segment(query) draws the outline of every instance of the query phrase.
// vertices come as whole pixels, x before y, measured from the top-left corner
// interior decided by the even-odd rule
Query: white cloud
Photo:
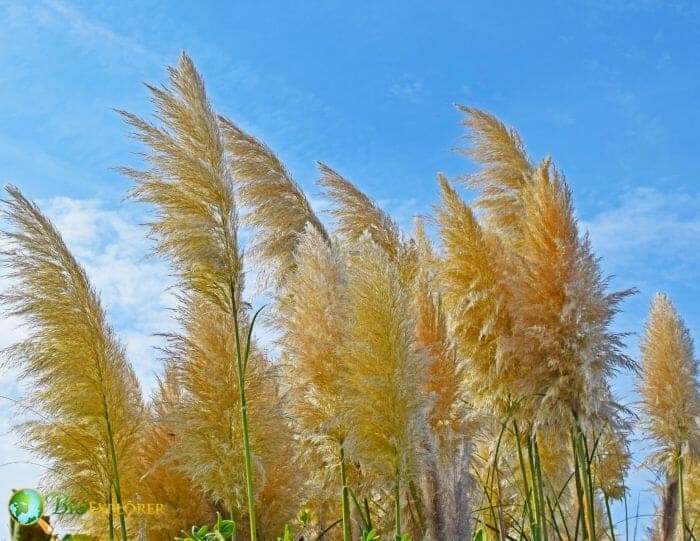
[[[156,64],[163,64],[162,59],[144,46],[135,38],[116,32],[108,25],[91,18],[71,3],[63,0],[45,0],[41,2],[27,3],[0,3],[0,7],[4,7],[7,22],[16,27],[25,27],[29,24],[35,27],[52,29],[67,35],[78,45],[98,55],[105,64],[112,69],[119,68],[118,62],[124,65],[132,64],[135,58],[152,62]]]
[[[697,249],[700,236],[700,194],[688,192],[679,188],[664,188],[638,187],[622,195],[618,205],[602,211],[589,220],[582,220],[582,227],[589,231],[595,250],[604,257],[605,267],[615,273],[623,273],[631,278],[645,280],[653,276],[657,281],[667,281],[693,288],[698,286],[700,255]]]
[[[175,305],[174,296],[167,291],[172,282],[165,262],[148,256],[151,249],[150,242],[144,237],[145,229],[138,224],[146,220],[143,214],[132,205],[126,204],[116,209],[108,209],[98,200],[80,200],[62,197],[52,199],[42,206],[61,232],[68,246],[85,269],[92,283],[99,291],[111,322],[125,345],[130,358],[145,390],[149,390],[154,382],[153,374],[158,370],[159,364],[154,346],[161,345],[163,340],[154,334],[173,330],[177,327],[167,310]]]

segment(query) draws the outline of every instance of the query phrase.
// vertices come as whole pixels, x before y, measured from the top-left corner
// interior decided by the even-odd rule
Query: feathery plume
[[[261,271],[274,285],[281,285],[285,278],[294,268],[294,253],[298,238],[309,223],[327,242],[328,237],[324,227],[314,212],[305,194],[270,148],[260,141],[242,130],[227,118],[219,117],[220,124],[233,176],[239,187],[237,194],[241,203],[250,209],[243,219],[244,223],[253,227],[258,235],[249,250],[255,257]]]
[[[625,495],[625,488],[624,479],[629,469],[631,461],[627,431],[619,428],[610,427],[600,435],[600,437],[594,463],[594,475],[598,486],[604,495],[611,499],[622,499]]]
[[[299,239],[295,259],[295,270],[289,277],[284,293],[280,298],[275,316],[276,327],[283,333],[279,341],[288,364],[287,377],[289,384],[296,391],[290,395],[290,411],[297,424],[302,440],[316,447],[315,453],[334,473],[338,468],[342,487],[347,487],[347,471],[351,469],[345,459],[344,446],[348,431],[346,419],[348,393],[344,386],[348,363],[338,347],[344,342],[348,315],[346,295],[346,272],[343,259],[335,242],[330,242],[309,223]],[[346,538],[350,536],[349,505],[345,496],[343,504],[343,524]],[[324,476],[313,479],[325,493],[334,482]]]
[[[182,472],[215,502],[222,502],[239,525],[246,518],[245,511],[247,494],[244,455],[241,445],[243,430],[240,418],[240,405],[239,382],[233,360],[236,355],[233,317],[209,303],[189,302],[179,310],[183,334],[171,336],[167,353],[182,387],[181,395],[170,425],[177,437],[170,454]],[[285,427],[281,398],[277,384],[278,376],[276,369],[265,356],[254,347],[247,367],[245,381],[254,486],[259,487],[255,495],[258,503],[266,481],[272,473],[269,469],[277,460],[279,450],[290,444],[289,434]],[[262,513],[258,525],[261,534],[272,535],[271,531],[263,531]]]
[[[202,80],[189,57],[183,52],[178,67],[169,67],[171,89],[149,86],[158,116],[164,127],[157,127],[128,112],[119,111],[125,120],[134,130],[134,136],[152,150],[145,156],[152,169],[142,171],[126,167],[119,169],[137,182],[130,197],[155,207],[155,220],[149,224],[151,235],[156,241],[156,253],[169,259],[184,291],[195,292],[225,310],[231,310],[231,283],[239,295],[242,288],[242,270],[237,239],[237,217],[232,179],[227,166],[222,138],[216,117],[209,104]]]
[[[536,425],[570,426],[609,421],[619,407],[610,399],[609,378],[620,369],[635,369],[635,363],[623,353],[623,335],[611,332],[609,328],[621,302],[632,290],[606,293],[607,280],[601,276],[598,259],[592,253],[589,238],[580,236],[574,214],[569,187],[556,169],[551,169],[549,160],[545,160],[537,169],[523,196],[524,210],[522,225],[521,250],[509,282],[512,335],[508,343],[508,355],[517,355],[523,368],[519,378],[520,396],[526,397],[532,408],[529,416]]]
[[[376,476],[380,487],[392,492],[395,505],[396,533],[400,535],[401,526],[400,495],[401,486],[417,479],[420,446],[426,439],[426,416],[431,404],[424,392],[426,360],[424,354],[415,342],[415,317],[409,293],[401,284],[400,271],[383,248],[364,235],[360,240],[349,246],[346,266],[348,270],[348,299],[350,310],[347,335],[343,345],[343,353],[352,369],[348,371],[347,388],[349,403],[347,422],[351,429],[347,440],[350,457],[359,463],[362,470]]]
[[[189,57],[183,52],[178,66],[169,68],[170,88],[149,87],[162,127],[155,126],[129,113],[120,113],[135,130],[135,136],[151,149],[145,156],[152,168],[146,171],[124,168],[123,172],[137,181],[132,195],[136,200],[154,205],[156,216],[150,227],[157,253],[166,257],[179,280],[180,298],[180,317],[184,333],[172,338],[171,351],[175,355],[179,379],[183,385],[183,403],[189,407],[178,410],[180,440],[177,449],[183,470],[217,501],[224,501],[231,513],[238,513],[243,486],[248,502],[248,519],[251,541],[257,539],[253,478],[262,476],[262,465],[259,461],[254,475],[249,429],[267,424],[266,417],[278,403],[274,377],[266,359],[244,344],[244,331],[251,330],[241,300],[243,274],[237,238],[237,218],[233,184],[226,157],[219,122],[208,101],[203,82]],[[265,430],[256,437],[261,446],[256,452],[256,462],[270,447],[264,446]],[[219,442],[211,434],[225,435]],[[235,458],[243,456],[242,466]],[[243,439],[243,450],[236,443]],[[247,392],[253,403],[247,404]]]
[[[296,271],[290,275],[286,294],[280,301],[275,319],[276,327],[282,331],[279,344],[285,354],[285,359],[289,365],[289,381],[299,392],[291,397],[291,413],[300,425],[302,433],[322,445],[325,439],[331,443],[328,455],[337,457],[338,447],[345,440],[347,428],[343,420],[345,394],[343,390],[344,376],[348,367],[345,358],[340,355],[339,346],[343,341],[347,321],[346,280],[344,264],[335,243],[328,244],[321,233],[308,225],[298,242],[295,260]]]
[[[431,244],[426,235],[421,222],[416,221],[415,226],[418,252],[419,256],[418,272],[414,286],[414,300],[416,307],[416,343],[427,351],[429,360],[427,368],[426,391],[436,397],[429,416],[432,427],[437,430],[442,426],[449,426],[453,431],[461,420],[464,412],[459,411],[462,377],[462,368],[459,364],[450,339],[440,291],[436,288],[437,280],[437,257]]]
[[[499,232],[512,234],[517,228],[522,211],[522,192],[526,186],[534,170],[526,154],[523,143],[515,130],[507,127],[492,115],[474,108],[457,105],[458,109],[465,114],[463,125],[469,130],[465,138],[470,142],[471,148],[459,150],[482,168],[476,173],[466,178],[467,183],[473,188],[479,190],[475,206],[486,211],[487,220],[495,225]]]
[[[443,251],[442,263],[439,275],[445,308],[449,316],[450,331],[459,356],[467,365],[465,372],[466,384],[472,399],[483,405],[496,404],[505,412],[508,408],[507,402],[513,383],[512,369],[500,359],[500,343],[508,328],[507,314],[502,306],[504,294],[495,263],[497,255],[491,247],[489,239],[470,209],[444,177],[439,176],[442,193],[441,204],[435,209]]]
[[[692,338],[682,319],[669,298],[661,293],[654,298],[641,342],[642,373],[638,389],[641,396],[645,428],[655,441],[657,449],[652,458],[661,469],[666,479],[657,528],[663,541],[675,538],[676,530],[686,528],[683,479],[683,466],[693,464],[684,458],[696,458],[700,449],[700,428],[697,423],[700,418],[700,401],[697,362],[694,355]]]
[[[145,517],[145,524],[147,539],[155,541],[169,541],[195,524],[209,524],[216,517],[216,509],[213,504],[181,470],[181,466],[172,455],[179,436],[173,427],[173,418],[182,399],[182,391],[177,379],[177,372],[175,367],[170,361],[165,368],[163,377],[158,382],[156,392],[151,401],[149,414],[150,420],[144,436],[140,451],[144,474],[142,478],[141,491],[145,500],[163,505],[164,514],[152,517]]]
[[[659,447],[655,457],[659,463],[673,467],[674,454],[680,451],[696,454],[700,448],[700,432],[697,423],[700,416],[700,404],[697,375],[697,362],[694,356],[692,339],[689,331],[669,298],[663,294],[657,294],[653,301],[640,346],[642,372],[639,387],[647,430],[657,443]]]
[[[144,419],[143,406],[138,382],[121,345],[107,321],[97,293],[91,285],[85,272],[69,251],[57,230],[35,205],[23,196],[16,187],[6,187],[9,198],[3,202],[2,214],[12,229],[0,233],[3,243],[2,260],[14,287],[0,294],[0,300],[8,315],[22,317],[29,332],[28,336],[7,349],[9,363],[20,369],[21,377],[31,380],[32,409],[40,415],[40,419],[27,422],[20,427],[29,448],[50,460],[61,474],[51,480],[52,489],[65,491],[86,501],[112,502],[112,493],[119,504],[135,497],[139,469],[137,448]],[[114,534],[111,516],[109,525],[96,518],[92,525],[103,532],[108,526],[111,540]],[[127,540],[127,531],[124,513],[119,512],[121,538]]]
[[[318,166],[322,176],[318,183],[325,188],[326,195],[334,201],[336,207],[330,212],[336,221],[336,233],[344,239],[351,242],[358,240],[365,232],[394,259],[399,254],[401,243],[401,234],[397,225],[376,203],[358,189],[354,185],[328,166],[319,162]]]

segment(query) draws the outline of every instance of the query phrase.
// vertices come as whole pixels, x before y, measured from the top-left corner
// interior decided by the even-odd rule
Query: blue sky
[[[214,107],[272,145],[300,183],[317,200],[315,160],[322,160],[345,174],[407,226],[413,215],[427,212],[436,199],[436,171],[453,176],[471,171],[470,162],[452,152],[462,134],[454,102],[485,108],[519,130],[534,160],[550,154],[571,182],[582,228],[589,231],[615,288],[637,287],[641,293],[626,303],[617,323],[618,330],[639,331],[654,291],[670,293],[695,336],[700,335],[700,169],[696,128],[700,123],[700,8],[694,2],[642,0],[543,2],[298,2],[294,8],[283,2],[164,3],[147,0],[129,3],[40,0],[30,2],[0,2],[0,183],[14,183],[44,206],[61,228],[99,288],[147,389],[158,366],[152,334],[168,328],[171,299],[162,291],[164,268],[158,261],[142,260],[148,249],[137,226],[143,217],[141,209],[121,201],[130,185],[111,168],[134,162],[137,149],[112,107],[147,115],[151,109],[142,82],[164,82],[164,66],[176,62],[180,50],[187,49],[204,76]],[[0,491],[6,493],[11,485],[32,484],[38,468],[23,464],[0,469]],[[18,331],[14,322],[0,322],[0,346],[10,343]],[[631,401],[629,377],[615,382],[620,393]],[[27,460],[7,439],[3,445],[6,456]],[[0,430],[7,430],[11,415],[0,405]],[[648,474],[636,473],[634,485],[646,489]],[[18,394],[12,374],[0,376]],[[636,354],[635,336],[629,340],[631,354]],[[646,495],[641,508],[651,508]]]

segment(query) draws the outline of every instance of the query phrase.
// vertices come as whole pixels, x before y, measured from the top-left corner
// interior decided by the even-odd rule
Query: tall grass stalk
[[[522,447],[521,435],[518,426],[517,421],[513,420],[514,435],[515,437],[517,454],[524,488],[524,502],[525,510],[529,523],[531,532],[535,532],[536,526],[535,514],[533,512],[533,507],[531,503],[531,496],[534,492],[531,488],[528,478],[528,471],[526,467]]]
[[[395,483],[394,491],[395,507],[395,541],[401,541],[401,512],[400,489],[400,475],[398,467],[396,468]]]
[[[534,508],[534,514],[536,517],[536,528],[532,533],[534,541],[547,541],[547,533],[542,486],[541,473],[539,470],[539,461],[535,438],[535,434],[529,434],[527,440],[528,459],[530,471]]]
[[[596,539],[594,496],[593,491],[591,467],[591,461],[588,452],[585,436],[580,428],[576,427],[575,433],[572,429],[572,437],[574,457],[576,462],[577,484],[577,492],[579,504],[579,511],[582,515],[582,522],[584,526],[584,535],[591,541],[595,541]]]
[[[0,293],[0,302],[8,315],[22,316],[30,333],[6,351],[9,363],[17,367],[33,385],[32,396],[41,420],[26,421],[20,427],[31,449],[51,460],[66,473],[70,484],[54,479],[54,486],[88,500],[110,502],[113,490],[119,510],[120,534],[122,541],[128,540],[123,495],[132,492],[135,486],[134,473],[137,469],[136,448],[143,419],[143,405],[137,379],[113,331],[108,324],[99,298],[84,270],[69,251],[60,234],[35,204],[24,197],[18,189],[8,186],[9,199],[2,202],[0,212],[12,227],[10,231],[0,230],[2,265],[9,270],[8,277],[17,281],[13,288]],[[103,517],[108,534],[112,540],[115,534],[113,518]],[[63,425],[68,426],[75,435],[65,439]],[[121,455],[117,457],[117,441]]]
[[[616,541],[615,530],[615,526],[613,522],[610,504],[608,495],[604,493],[604,499],[609,527],[610,528],[609,535],[612,541]]]
[[[352,532],[350,516],[349,495],[349,488],[347,484],[346,473],[346,466],[344,449],[342,443],[339,445],[339,454],[340,476],[341,484],[342,506],[343,541],[351,541],[352,537]]]
[[[117,460],[117,456],[112,425],[105,395],[102,392],[102,402],[106,425],[112,471],[112,480],[114,484],[114,491],[119,511],[119,519],[122,541],[127,541],[127,535],[124,508],[122,498],[121,485],[119,477],[119,470]],[[99,373],[101,378],[102,372],[100,368]],[[112,528],[112,524],[110,524],[110,531]],[[111,489],[110,491],[110,500],[111,498]]]
[[[241,353],[241,342],[235,286],[233,279],[230,283],[230,292],[235,334],[237,369],[241,422],[243,442],[245,466],[246,490],[248,506],[250,537],[251,541],[257,541],[257,531],[252,464],[248,423],[247,400],[245,386],[245,371],[250,353],[250,347],[253,328],[256,320],[262,308],[255,314],[249,326],[246,340],[245,351]]]
[[[677,464],[678,480],[679,502],[679,518],[680,540],[685,541],[687,537],[686,534],[687,524],[686,526],[685,507],[684,484],[684,464],[682,451],[679,447],[677,451]]]

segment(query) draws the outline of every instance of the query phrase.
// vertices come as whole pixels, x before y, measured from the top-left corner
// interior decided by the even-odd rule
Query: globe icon
[[[42,496],[36,491],[32,489],[22,489],[14,493],[11,498],[8,506],[10,515],[15,521],[21,525],[31,525],[37,522],[41,518],[44,508],[44,504]]]

